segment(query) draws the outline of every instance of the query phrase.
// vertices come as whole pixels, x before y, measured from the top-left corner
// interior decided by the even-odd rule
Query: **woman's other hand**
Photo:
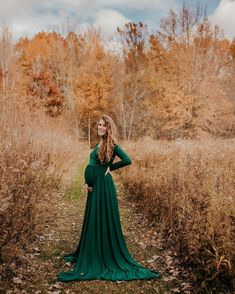
[[[112,175],[110,169],[109,165],[105,173],[106,176],[109,172],[110,174],[111,175]]]

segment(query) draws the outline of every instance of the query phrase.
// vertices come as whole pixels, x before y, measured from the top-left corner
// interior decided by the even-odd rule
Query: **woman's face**
[[[105,135],[107,130],[107,127],[105,125],[105,121],[102,119],[100,119],[98,126],[98,135],[101,136]]]

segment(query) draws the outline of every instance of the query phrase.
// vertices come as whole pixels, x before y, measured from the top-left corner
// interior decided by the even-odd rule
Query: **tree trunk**
[[[128,136],[128,140],[130,140],[132,134],[132,130],[134,115],[135,110],[136,106],[136,105],[137,100],[135,96],[133,103],[133,105],[131,113],[130,124]]]
[[[90,128],[91,130],[90,125],[90,115],[88,118],[88,143],[90,147],[91,145],[91,141],[90,136],[91,138],[90,133]]]

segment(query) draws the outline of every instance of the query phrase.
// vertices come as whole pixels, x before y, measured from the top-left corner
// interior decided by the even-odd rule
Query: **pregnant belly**
[[[104,176],[108,178],[111,177],[111,178],[113,177],[109,174],[105,175],[106,169],[107,171],[107,166],[97,165],[92,164],[88,164],[85,169],[84,175],[85,183],[89,184],[88,185],[88,186],[93,187],[95,184],[98,178],[103,178]]]
[[[87,165],[85,169],[84,177],[85,181],[88,185],[88,186],[92,187],[95,183],[98,175],[99,169],[97,165]]]

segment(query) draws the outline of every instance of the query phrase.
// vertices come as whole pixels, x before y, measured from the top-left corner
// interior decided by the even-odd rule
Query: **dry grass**
[[[181,259],[182,263],[191,269],[192,279],[206,289],[214,286],[231,288],[235,270],[234,271],[235,254],[234,256],[235,239],[235,140],[214,140],[192,141],[178,140],[171,143],[164,141],[156,141],[146,138],[138,142],[129,144],[127,148],[133,159],[132,169],[123,173],[123,180],[130,199],[134,200],[149,220],[155,226],[164,247],[172,248]]]
[[[169,249],[177,254],[184,265],[190,266],[193,280],[205,288],[220,284],[221,289],[229,288],[234,274],[234,262],[235,232],[234,228],[235,212],[235,181],[235,154],[234,150],[235,140],[216,140],[188,141],[178,140],[171,143],[163,141],[155,141],[145,138],[141,141],[125,145],[125,150],[132,155],[133,163],[130,168],[122,170],[121,174],[124,186],[128,193],[128,197],[136,202],[146,217],[155,227],[156,236],[161,240],[161,247]],[[58,218],[55,202],[55,194],[64,193],[63,189],[70,186],[69,194],[77,193],[81,183],[77,181],[78,177],[78,165],[81,169],[89,149],[68,133],[62,121],[46,118],[42,113],[30,115],[28,111],[9,101],[9,105],[5,105],[0,117],[1,125],[0,171],[1,175],[0,198],[0,256],[1,264],[0,269],[2,279],[10,280],[15,274],[16,268],[24,267],[31,262],[25,255],[25,249],[45,227],[46,223],[56,222]],[[71,183],[71,179],[75,179],[75,189]]]
[[[35,239],[36,234],[40,233],[45,223],[49,220],[56,219],[56,211],[53,206],[52,197],[65,186],[66,179],[70,173],[74,172],[76,160],[83,154],[80,149],[84,146],[67,134],[61,123],[56,122],[57,127],[48,119],[42,114],[31,116],[27,110],[10,101],[1,115],[1,127],[0,136],[1,140],[0,155],[0,173],[1,177],[0,194],[0,256],[1,264],[0,269],[2,280],[8,280],[14,276],[15,269],[20,266],[23,267],[31,262],[25,256],[25,249],[27,245]],[[79,154],[76,159],[74,154]]]

